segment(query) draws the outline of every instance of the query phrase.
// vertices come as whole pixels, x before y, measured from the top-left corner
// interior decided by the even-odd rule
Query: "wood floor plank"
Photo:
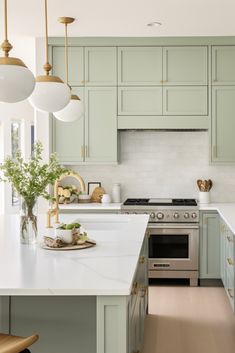
[[[220,287],[193,287],[181,286],[177,287],[165,286],[152,286],[149,290],[149,314],[146,319],[146,324],[144,346],[142,353],[235,353],[235,316],[233,313],[224,289]]]

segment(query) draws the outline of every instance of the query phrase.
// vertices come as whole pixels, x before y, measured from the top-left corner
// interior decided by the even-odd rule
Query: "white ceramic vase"
[[[204,192],[200,191],[199,194],[199,203],[202,204],[206,204],[210,203],[210,192]]]

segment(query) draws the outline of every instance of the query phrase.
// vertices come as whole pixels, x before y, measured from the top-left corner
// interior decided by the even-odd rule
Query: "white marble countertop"
[[[85,210],[89,211],[90,210],[98,210],[103,211],[116,210],[120,210],[121,208],[122,203],[71,203],[69,204],[59,204],[59,208],[62,210]]]
[[[199,205],[199,209],[202,211],[210,211],[214,210],[218,212],[223,220],[225,221],[228,226],[234,234],[235,236],[235,203],[212,203],[208,204],[201,204]]]
[[[33,245],[21,244],[19,238],[19,216],[0,216],[0,295],[129,295],[137,265],[140,251],[148,221],[148,216],[144,215],[137,216],[125,215],[91,215],[87,214],[79,216],[70,214],[63,214],[59,216],[61,222],[71,222],[77,219],[87,231],[90,238],[94,239],[98,244],[94,247],[82,250],[60,251],[42,249],[39,244]],[[46,215],[38,216],[39,235],[50,235],[50,231],[45,227]]]

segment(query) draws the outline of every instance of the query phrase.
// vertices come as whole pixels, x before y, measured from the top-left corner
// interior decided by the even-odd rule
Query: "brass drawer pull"
[[[234,298],[234,293],[233,289],[228,288],[227,290],[230,297],[233,298]]]
[[[85,147],[85,155],[87,159],[89,156],[89,150],[87,144]]]
[[[144,264],[145,262],[145,256],[140,256],[139,262],[140,264]]]
[[[134,284],[133,284],[131,293],[132,295],[136,295],[138,292],[138,282],[134,282]]]
[[[84,146],[81,146],[80,155],[81,153],[81,158],[85,159],[84,158]]]
[[[143,286],[141,289],[142,292],[141,297],[142,298],[144,298],[147,292],[148,288],[148,286]]]
[[[231,258],[227,258],[227,261],[229,265],[234,265],[234,263],[232,259]]]

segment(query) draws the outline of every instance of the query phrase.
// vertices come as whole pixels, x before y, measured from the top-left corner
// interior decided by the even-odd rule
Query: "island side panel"
[[[10,326],[10,319],[9,321],[10,315],[9,316],[10,306],[10,300],[9,296],[1,296],[0,299],[0,332],[2,333],[9,334]]]
[[[33,296],[15,296],[11,298],[11,314],[10,318],[11,326],[11,333],[17,335],[27,336],[35,333],[39,333],[39,339],[30,349],[32,353],[40,353],[44,352],[53,353],[96,353],[96,296]]]
[[[97,296],[97,353],[128,353],[128,297],[124,296]]]

